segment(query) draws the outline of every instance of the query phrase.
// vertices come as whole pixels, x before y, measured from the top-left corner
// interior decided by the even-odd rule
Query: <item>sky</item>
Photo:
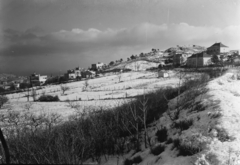
[[[125,60],[133,54],[139,54],[142,52],[148,52],[153,48],[164,50],[170,47],[178,45],[199,45],[208,47],[217,42],[221,42],[226,45],[231,49],[240,49],[240,0],[0,0],[0,73],[10,73],[18,75],[28,75],[34,72],[42,74],[63,74],[69,69],[73,69],[79,66],[83,68],[88,68],[93,63],[102,62],[107,63],[121,59]]]

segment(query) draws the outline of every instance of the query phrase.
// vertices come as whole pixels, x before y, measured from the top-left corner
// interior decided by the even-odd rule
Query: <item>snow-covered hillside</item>
[[[170,71],[170,78],[158,78],[157,73],[153,72],[141,71],[143,72],[134,72],[120,73],[88,80],[68,83],[63,85],[71,88],[63,94],[61,90],[60,85],[55,85],[43,86],[43,88],[36,91],[37,95],[37,98],[44,94],[47,95],[58,96],[61,102],[33,102],[32,96],[29,103],[27,98],[28,92],[16,93],[7,95],[11,103],[5,106],[5,110],[9,109],[19,111],[23,111],[27,105],[31,104],[31,111],[37,113],[56,113],[61,114],[63,118],[67,119],[67,117],[75,112],[75,109],[71,108],[67,100],[73,101],[77,105],[79,110],[81,110],[87,107],[103,107],[106,109],[118,106],[129,101],[134,97],[146,93],[150,92],[165,86],[175,86],[179,80],[174,76],[174,72]],[[86,87],[86,81],[88,85],[85,91],[82,89]]]

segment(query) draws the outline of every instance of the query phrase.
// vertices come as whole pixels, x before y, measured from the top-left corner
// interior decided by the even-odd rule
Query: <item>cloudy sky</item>
[[[78,66],[87,68],[91,63],[102,62],[108,63],[112,60],[125,59],[133,54],[139,54],[142,52],[148,52],[153,48],[164,50],[171,46],[196,44],[208,47],[217,42],[221,42],[233,49],[240,49],[240,0],[0,0],[0,73],[11,73],[21,75],[25,75],[35,72],[43,74],[52,74],[64,73],[67,69],[71,69]]]

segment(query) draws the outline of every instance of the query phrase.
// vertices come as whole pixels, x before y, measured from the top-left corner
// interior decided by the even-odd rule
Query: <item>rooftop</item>
[[[216,46],[223,47],[229,47],[225,45],[220,42],[218,43],[216,43],[211,46],[212,47]]]

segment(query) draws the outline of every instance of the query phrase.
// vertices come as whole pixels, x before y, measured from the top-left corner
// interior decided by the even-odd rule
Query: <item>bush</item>
[[[234,138],[228,135],[228,134],[225,129],[221,128],[216,128],[217,132],[218,132],[217,137],[219,140],[219,141],[223,142],[228,141],[232,141]]]
[[[165,146],[161,144],[160,144],[156,146],[151,149],[151,153],[154,155],[158,155],[162,153],[165,149]]]
[[[189,127],[191,127],[193,123],[193,119],[186,119],[188,120],[184,119],[186,120],[181,120],[177,121],[174,123],[174,127],[181,130],[181,131],[189,129]]]
[[[139,145],[138,140],[141,140],[140,132],[143,128],[143,124],[139,119],[143,119],[143,113],[141,109],[143,106],[144,100],[144,96],[139,96],[133,101],[109,110],[88,108],[86,113],[79,115],[75,115],[73,119],[60,124],[56,126],[49,126],[50,119],[44,119],[43,124],[40,128],[39,124],[39,120],[37,117],[34,125],[30,123],[26,129],[33,129],[33,131],[22,131],[16,132],[17,136],[11,136],[8,140],[9,146],[13,161],[13,163],[32,164],[36,163],[41,164],[83,164],[83,162],[91,158],[100,163],[101,156],[105,155],[124,154],[127,150],[136,149],[136,146]],[[178,95],[178,89],[174,88],[164,88],[145,95],[145,101],[147,98],[146,110],[147,108],[147,124],[148,124],[157,119],[168,109],[168,101]],[[178,147],[179,151],[185,153],[184,149],[188,147],[190,148],[190,153],[195,152],[194,147],[185,142],[177,143],[175,140],[174,145]],[[166,141],[168,135],[164,127],[155,134],[159,137],[159,141]],[[38,101],[60,101],[57,96],[46,95],[40,97]],[[141,156],[135,156],[134,158],[125,160],[125,165],[143,162]],[[153,149],[153,154],[159,154],[163,149],[163,147],[159,146]],[[137,139],[136,145],[127,145],[131,137]],[[187,128],[180,124],[180,127]],[[189,88],[181,88],[186,90]],[[130,106],[134,112],[130,110]],[[132,114],[136,114],[134,118]]]
[[[166,141],[168,136],[166,127],[164,127],[162,128],[156,132],[156,135],[159,142],[163,142]]]
[[[174,147],[179,151],[178,156],[191,156],[198,153],[202,151],[204,146],[202,142],[199,142],[195,137],[191,137],[188,139],[182,140],[178,139],[178,138],[173,140],[173,145],[174,143],[173,147]]]
[[[8,98],[5,96],[0,96],[0,108],[6,103],[8,102]]]
[[[40,96],[38,100],[41,102],[49,102],[56,101],[60,101],[59,97],[57,95],[55,96],[47,95],[43,95],[41,96]]]

